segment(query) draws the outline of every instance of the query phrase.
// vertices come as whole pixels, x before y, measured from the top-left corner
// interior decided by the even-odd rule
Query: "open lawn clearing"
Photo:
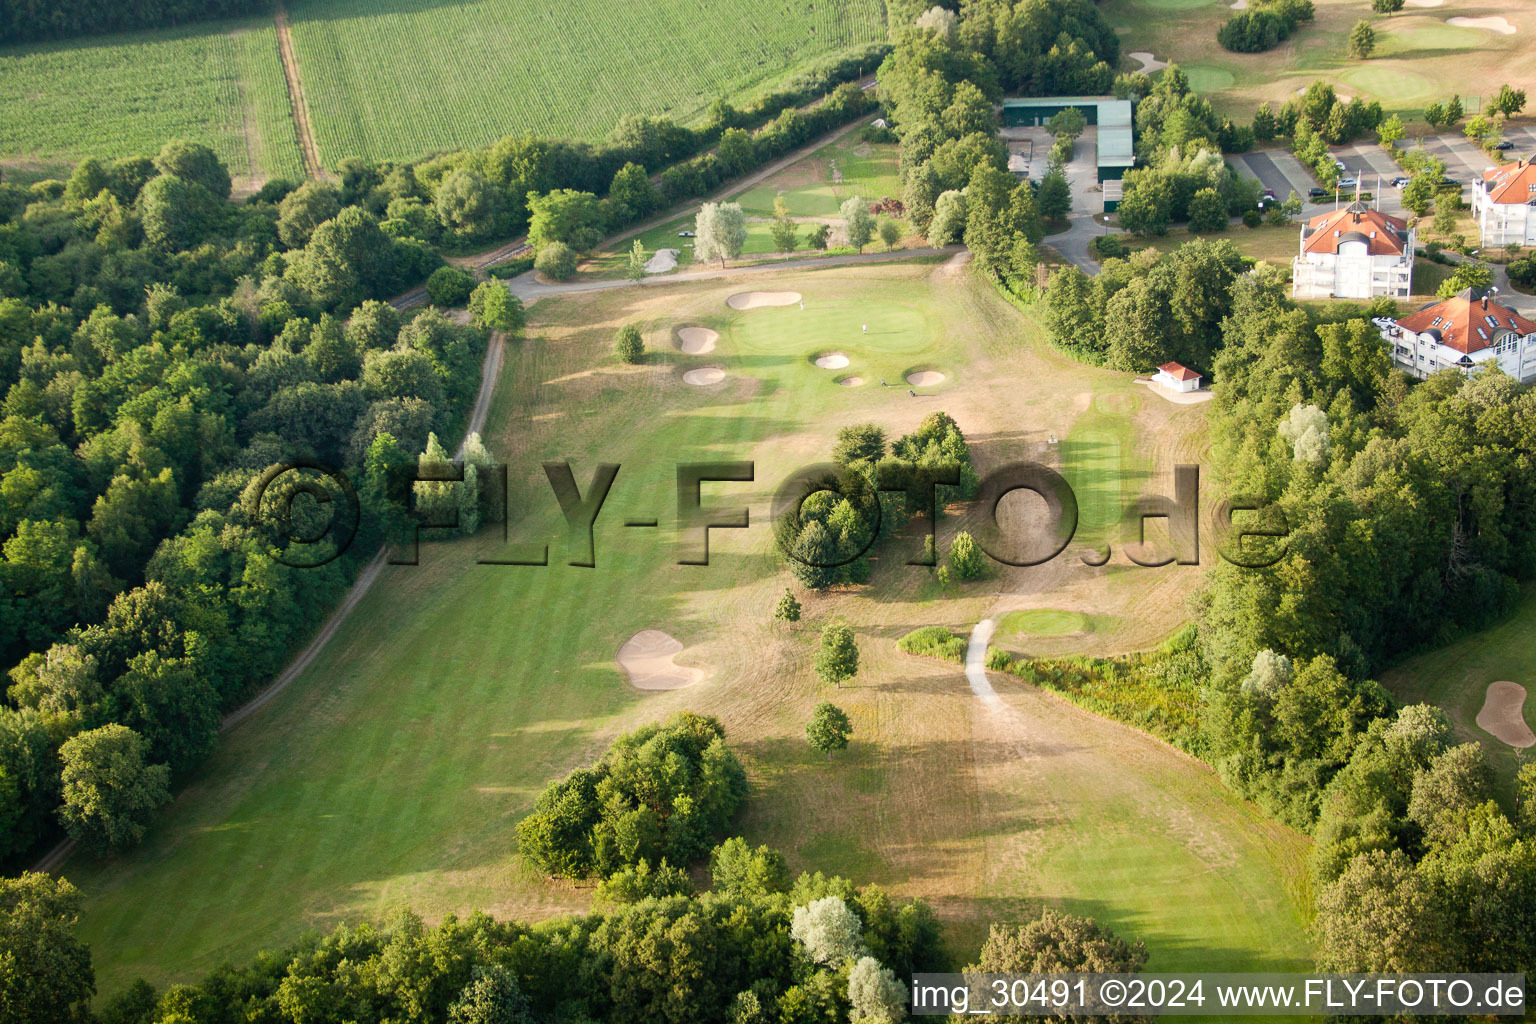
[[[522,0],[486,0],[446,5],[434,0],[400,0],[382,9],[372,0],[292,0],[289,13],[321,160],[329,167],[348,155],[377,160],[411,158],[437,151],[484,145],[515,131],[592,140],[605,137],[625,114],[666,115],[684,123],[701,114],[713,98],[755,92],[818,57],[885,37],[883,4],[862,0],[833,5],[797,0],[770,8],[740,0],[659,0],[641,5],[615,5],[592,0],[552,5]]]
[[[1122,49],[1152,51],[1160,59],[1200,69],[1190,80],[1224,114],[1245,122],[1261,101],[1276,107],[1317,78],[1331,82],[1342,94],[1380,100],[1385,108],[1420,119],[1424,105],[1458,91],[1463,97],[1492,96],[1504,82],[1529,91],[1536,88],[1536,66],[1528,59],[1531,34],[1536,31],[1536,13],[1529,4],[1500,0],[1470,8],[1457,4],[1431,9],[1411,6],[1391,17],[1373,16],[1362,0],[1315,0],[1316,21],[1300,26],[1290,39],[1270,51],[1254,54],[1229,53],[1216,42],[1216,31],[1233,13],[1227,3],[1190,3],[1173,0],[1106,0],[1102,7],[1106,17],[1121,31]],[[1370,60],[1358,61],[1346,56],[1346,40],[1355,21],[1368,18],[1377,32],[1377,50]],[[1512,34],[1448,24],[1448,16],[1504,17],[1516,31]],[[1230,83],[1214,75],[1218,71],[1230,75]],[[1136,67],[1135,61],[1125,60],[1124,69]]]
[[[1264,226],[1252,229],[1239,225],[1222,232],[1194,234],[1180,227],[1171,228],[1167,235],[1142,239],[1128,237],[1127,241],[1134,248],[1150,247],[1162,252],[1168,252],[1198,238],[1230,241],[1243,256],[1287,267],[1298,254],[1300,223],[1294,223],[1278,227]],[[1309,216],[1321,211],[1308,208],[1302,216]]]
[[[272,20],[246,19],[0,49],[0,161],[39,160],[69,163],[87,155],[108,158],[155,154],[168,138],[183,136],[209,145],[224,160],[235,178],[300,177],[302,169]]]
[[[750,840],[782,847],[795,867],[837,871],[934,902],[964,957],[974,954],[990,920],[1017,917],[1050,900],[1147,939],[1157,968],[1300,969],[1309,952],[1292,902],[1304,841],[1228,795],[1207,770],[1158,743],[1007,680],[1003,697],[1032,716],[1023,736],[980,714],[958,665],[900,655],[895,640],[920,624],[973,624],[1000,601],[1027,595],[1056,608],[1094,607],[1105,627],[1061,642],[1088,654],[1149,647],[1177,627],[1198,567],[1088,569],[1075,555],[1030,569],[1003,569],[945,595],[929,572],[887,548],[867,589],[803,598],[806,617],[794,627],[770,619],[789,577],[772,551],[767,512],[773,491],[791,470],[826,458],[839,427],[876,418],[895,436],[937,408],[956,414],[982,469],[1026,456],[1055,461],[1047,436],[1067,437],[1086,412],[1114,420],[1133,464],[1153,467],[1148,487],[1168,491],[1173,463],[1204,458],[1203,411],[1142,400],[1129,376],[1087,368],[1049,350],[1029,317],[1006,305],[959,263],[911,262],[544,298],[531,308],[530,339],[507,350],[486,439],[511,465],[517,540],[549,541],[549,568],[474,565],[500,548],[494,529],[472,542],[425,545],[420,567],[391,567],[308,673],[226,740],[141,849],[108,864],[72,863],[65,870],[88,897],[81,930],[96,952],[99,987],[109,993],[139,973],[161,983],[340,921],[382,917],[407,904],[433,918],[483,907],[500,916],[542,917],[587,906],[589,890],[536,878],[514,856],[512,826],[547,781],[594,757],[616,732],[686,707],[721,717],[755,784],[741,827]],[[754,483],[705,485],[707,506],[750,506],[753,529],[714,531],[710,567],[678,565],[672,534],[676,461],[755,459]],[[538,461],[569,457],[583,486],[598,460],[623,466],[596,531],[597,569],[568,568],[563,527]],[[642,693],[626,684],[613,659],[623,641],[646,629],[663,630],[685,647],[678,661],[707,675],[688,689]],[[818,627],[834,615],[853,624],[863,650],[861,676],[833,694],[810,673]],[[829,762],[806,746],[802,729],[815,702],[831,697],[854,720],[854,747]],[[641,324],[650,353],[639,367],[611,362],[612,335],[623,322]],[[936,398],[878,386],[918,366],[949,373]],[[727,297],[754,289],[800,292],[807,304],[731,310]],[[688,358],[673,347],[675,328],[695,324],[720,333],[714,353]],[[867,383],[846,389],[810,358],[842,350]],[[683,385],[682,370],[721,365],[728,377],[711,389]],[[662,531],[625,530],[624,520],[659,517]],[[959,523],[945,517],[941,546]]]
[[[1383,675],[1381,680],[1397,699],[1406,703],[1427,702],[1440,706],[1450,718],[1459,741],[1480,741],[1507,796],[1522,759],[1517,751],[1477,725],[1477,716],[1484,706],[1490,684],[1501,681],[1515,682],[1529,691],[1536,687],[1536,646],[1529,640],[1536,625],[1536,593],[1528,590],[1512,615],[1490,628],[1400,664]],[[1528,699],[1522,710],[1527,726],[1536,724],[1536,709]]]

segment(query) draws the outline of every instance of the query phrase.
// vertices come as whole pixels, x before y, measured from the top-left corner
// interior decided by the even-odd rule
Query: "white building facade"
[[[1406,298],[1411,294],[1415,231],[1405,221],[1371,209],[1357,201],[1346,207],[1311,218],[1301,227],[1298,257],[1293,260],[1293,296],[1297,298],[1330,298],[1370,299],[1375,297]]]
[[[1536,381],[1536,323],[1496,302],[1483,292],[1468,289],[1449,299],[1426,306],[1396,320],[1382,318],[1375,321],[1390,349],[1395,363],[1420,380],[1448,367],[1470,373],[1493,363],[1521,382]]]
[[[1482,247],[1536,244],[1536,170],[1536,166],[1524,159],[1514,163],[1490,169],[1472,184],[1472,213],[1479,226]]]

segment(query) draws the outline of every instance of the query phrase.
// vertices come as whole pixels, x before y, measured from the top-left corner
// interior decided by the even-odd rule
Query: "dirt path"
[[[326,177],[318,156],[318,150],[313,134],[299,70],[299,65],[293,43],[285,4],[279,3],[275,15],[275,22],[281,60],[289,94],[294,123],[306,172],[309,177],[319,179]]]

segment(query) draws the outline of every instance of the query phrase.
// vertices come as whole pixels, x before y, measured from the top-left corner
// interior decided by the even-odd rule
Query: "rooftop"
[[[1527,204],[1536,198],[1536,165],[1523,159],[1514,163],[1492,168],[1484,172],[1482,177],[1490,199],[1493,203],[1508,204]]]
[[[1200,374],[1176,362],[1170,362],[1159,366],[1159,371],[1181,381],[1186,381],[1200,378]]]
[[[1343,243],[1351,241],[1365,242],[1369,255],[1402,255],[1407,246],[1407,228],[1406,221],[1382,213],[1356,201],[1341,209],[1315,216],[1308,221],[1303,233],[1302,251],[1308,253],[1326,253],[1337,254]]]
[[[1442,344],[1464,354],[1470,354],[1492,346],[1501,334],[1512,331],[1520,335],[1536,334],[1536,323],[1514,311],[1489,299],[1484,293],[1469,288],[1448,299],[1427,305],[1397,321],[1399,327],[1417,333],[1429,333],[1437,336]]]

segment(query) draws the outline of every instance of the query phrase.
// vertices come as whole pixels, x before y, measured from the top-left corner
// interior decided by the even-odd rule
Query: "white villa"
[[[1514,163],[1489,169],[1472,185],[1472,213],[1480,228],[1482,246],[1487,247],[1514,244],[1536,245],[1536,164],[1523,159]]]
[[[1299,254],[1293,262],[1293,296],[1297,298],[1343,298],[1368,299],[1380,296],[1405,298],[1410,295],[1415,232],[1405,221],[1382,213],[1356,201],[1346,207],[1311,218],[1301,228]]]
[[[1397,320],[1381,318],[1374,321],[1390,347],[1395,362],[1420,380],[1442,369],[1454,367],[1468,373],[1495,362],[1508,374],[1525,383],[1536,379],[1536,323],[1491,300],[1488,293],[1467,289],[1450,298],[1424,307]]]

